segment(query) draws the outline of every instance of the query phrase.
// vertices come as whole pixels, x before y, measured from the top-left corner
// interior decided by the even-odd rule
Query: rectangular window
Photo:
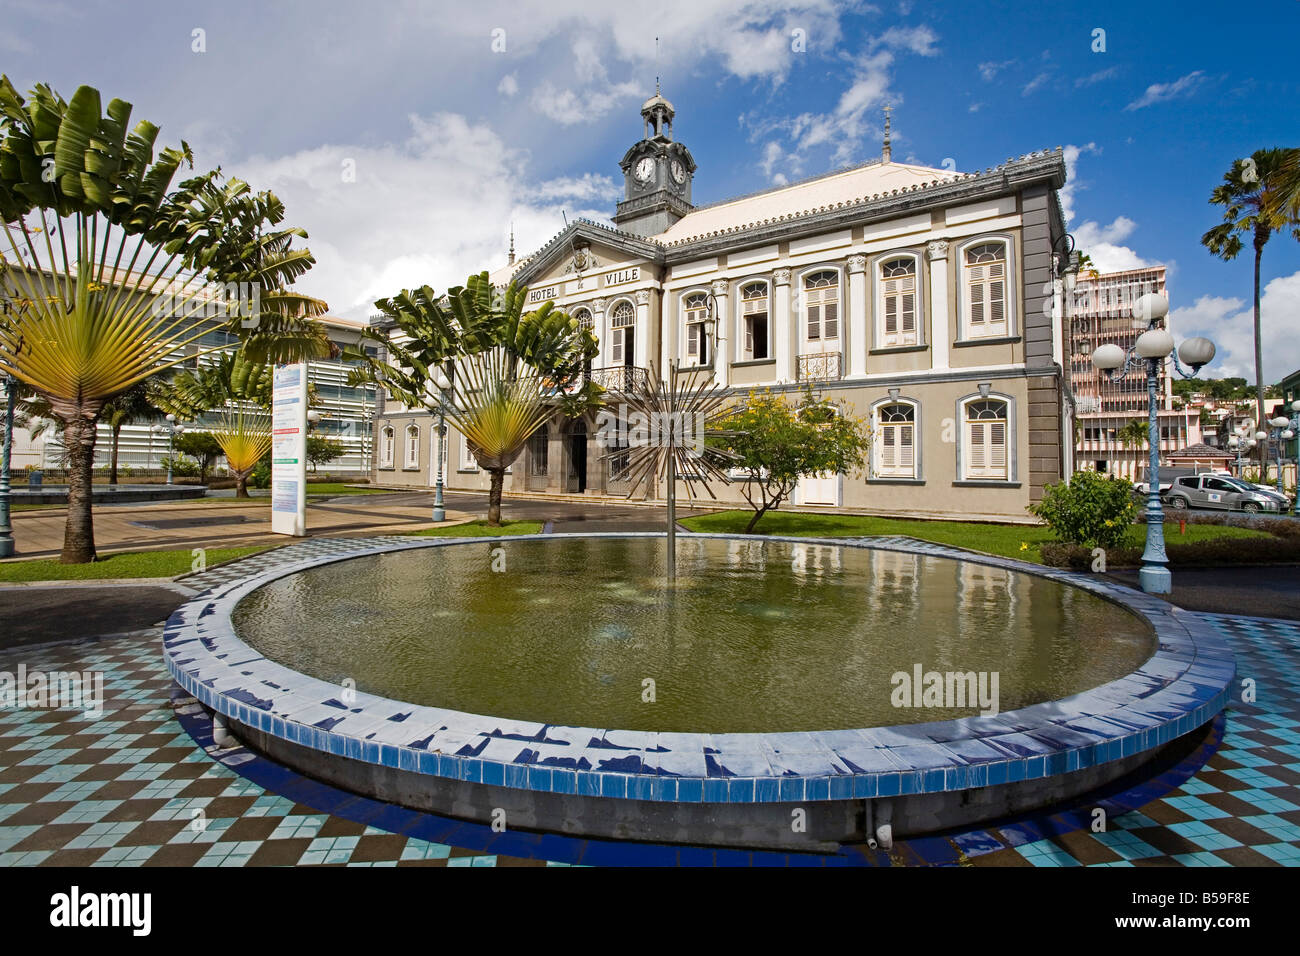
[[[755,283],[742,289],[741,308],[744,341],[743,345],[745,360],[761,360],[769,357],[768,342],[768,303],[767,286],[763,283]]]
[[[881,448],[879,470],[880,476],[895,477],[912,477],[914,473],[914,441],[913,426],[909,424],[887,424],[881,427]]]
[[[418,467],[419,452],[419,429],[413,426],[407,429],[407,443],[405,468],[414,468]]]
[[[1006,291],[1007,271],[1006,243],[990,242],[974,246],[967,250],[965,258],[968,331],[969,337],[1004,336],[1008,334]]]

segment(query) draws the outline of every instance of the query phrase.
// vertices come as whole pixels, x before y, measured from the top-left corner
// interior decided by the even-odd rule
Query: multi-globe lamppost
[[[10,517],[10,476],[13,426],[17,387],[17,379],[7,375],[2,378],[5,388],[5,399],[3,429],[3,443],[0,452],[0,558],[10,557],[16,552]]]
[[[174,437],[185,432],[185,425],[177,423],[175,414],[169,413],[165,416],[166,425],[160,427],[166,430],[168,437],[168,451],[166,484],[170,486],[173,482],[174,444]]]
[[[1163,511],[1159,481],[1160,435],[1158,420],[1158,401],[1160,377],[1166,358],[1171,358],[1180,376],[1190,379],[1214,358],[1215,346],[1209,339],[1197,337],[1186,340],[1174,355],[1174,338],[1163,323],[1168,311],[1168,299],[1156,293],[1149,293],[1139,298],[1133,309],[1135,328],[1146,327],[1131,349],[1127,350],[1116,344],[1103,344],[1093,352],[1092,363],[1112,381],[1137,369],[1145,370],[1148,395],[1148,438],[1150,450],[1146,518],[1146,542],[1139,579],[1143,592],[1168,595],[1172,588],[1163,532]],[[1182,363],[1192,367],[1190,372],[1184,369]]]
[[[1244,474],[1244,464],[1251,452],[1257,444],[1257,440],[1246,427],[1240,425],[1228,439],[1228,447],[1236,452],[1236,478],[1242,478]]]
[[[435,369],[433,373],[433,381],[438,390],[438,415],[436,449],[436,469],[435,496],[432,517],[433,522],[442,522],[446,520],[444,497],[444,463],[445,441],[447,432],[446,417],[448,406],[447,395],[452,386],[451,374],[454,369],[449,362],[446,369]]]
[[[1276,467],[1276,490],[1285,498],[1285,489],[1283,477],[1283,443],[1292,440],[1300,429],[1300,400],[1295,400],[1289,405],[1290,418],[1284,413],[1289,410],[1284,407],[1283,412],[1268,421],[1273,430],[1271,437],[1274,443]],[[1297,491],[1296,500],[1293,504],[1293,517],[1300,517],[1300,461],[1297,461]]]

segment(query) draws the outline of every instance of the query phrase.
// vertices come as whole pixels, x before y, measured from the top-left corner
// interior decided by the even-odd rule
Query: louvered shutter
[[[914,467],[913,426],[909,424],[898,426],[898,467],[900,471],[910,476]]]
[[[611,334],[611,359],[613,366],[621,365],[623,361],[623,340],[624,330],[620,328],[615,328]]]
[[[838,337],[838,302],[834,301],[824,303],[824,337],[827,339],[833,339]]]
[[[987,269],[983,266],[970,266],[968,279],[969,283],[969,316],[973,334],[984,334],[986,315],[984,298],[985,288],[983,284],[987,276]]]
[[[885,425],[882,429],[882,438],[880,458],[880,470],[883,475],[892,475],[897,466],[897,441],[899,429],[897,425]]]
[[[969,422],[968,427],[968,477],[982,477],[986,468],[985,427],[982,422]]]
[[[807,294],[807,340],[819,340],[821,336],[821,306],[822,294],[820,290],[809,290]]]

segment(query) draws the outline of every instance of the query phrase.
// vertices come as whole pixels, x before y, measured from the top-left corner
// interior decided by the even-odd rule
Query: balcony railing
[[[608,391],[624,393],[646,387],[649,383],[649,373],[646,368],[633,366],[612,366],[592,369],[586,374],[587,378]]]
[[[797,356],[797,376],[800,381],[831,381],[840,379],[842,375],[841,352],[827,352],[814,354],[801,355]]]

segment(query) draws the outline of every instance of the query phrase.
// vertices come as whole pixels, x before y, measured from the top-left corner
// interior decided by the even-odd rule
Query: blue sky
[[[1072,180],[1063,195],[1079,245],[1109,269],[1162,261],[1169,266],[1175,334],[1209,333],[1221,346],[1214,373],[1253,376],[1249,316],[1251,262],[1220,263],[1199,246],[1199,235],[1218,220],[1208,193],[1233,161],[1263,146],[1298,145],[1300,86],[1292,47],[1300,29],[1300,1],[1262,0],[1251,4],[1249,25],[1231,18],[1222,3],[834,3],[823,0],[602,4],[564,0],[536,3],[297,2],[196,4],[161,2],[116,3],[0,0],[0,67],[23,91],[44,80],[67,96],[82,82],[127,100],[163,129],[163,140],[188,139],[203,166],[216,165],[280,194],[320,262],[308,282],[340,315],[364,316],[372,299],[425,281],[440,288],[502,262],[511,221],[522,254],[559,230],[562,214],[607,218],[622,190],[617,161],[641,132],[638,110],[658,74],[678,113],[675,131],[697,159],[695,201],[712,202],[879,155],[883,104],[894,104],[894,158],[962,170],[980,169],[1035,149],[1066,146]],[[1300,368],[1300,242],[1278,235],[1264,254],[1266,379]]]

